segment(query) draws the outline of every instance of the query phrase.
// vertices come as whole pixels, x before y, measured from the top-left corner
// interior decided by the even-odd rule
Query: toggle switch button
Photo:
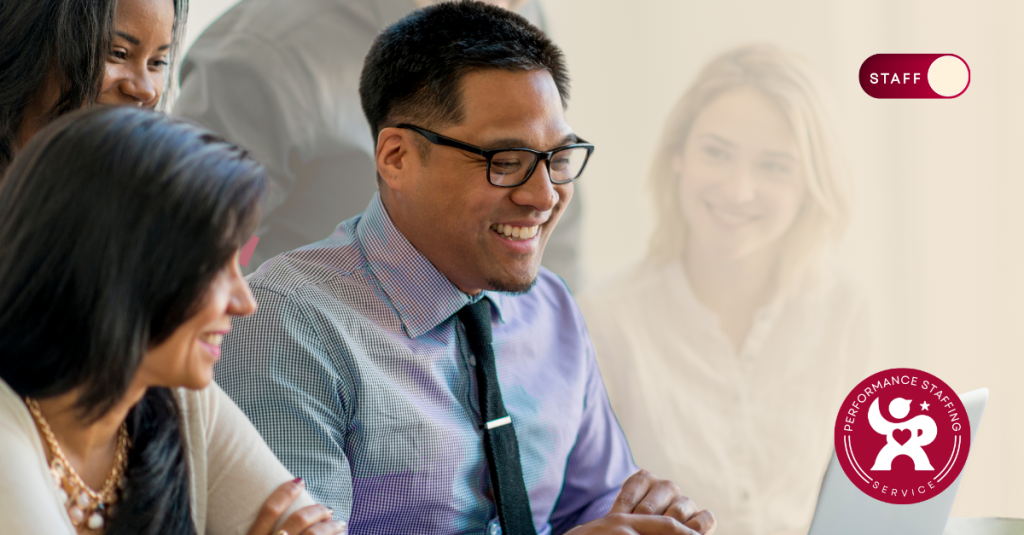
[[[953,54],[877,54],[870,57],[862,64],[859,75],[861,87],[870,96],[881,99],[902,99],[906,98],[921,99],[955,98],[964,93],[970,83],[970,68],[963,59]]]
[[[934,60],[928,70],[928,82],[932,90],[944,97],[953,98],[963,93],[969,84],[970,78],[969,67],[960,57],[953,55],[945,55]]]

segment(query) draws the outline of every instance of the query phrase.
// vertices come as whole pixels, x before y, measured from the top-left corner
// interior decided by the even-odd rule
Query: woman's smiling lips
[[[221,355],[221,344],[225,335],[230,331],[230,329],[221,331],[203,333],[198,337],[198,341],[207,351],[209,353],[216,358],[219,359]]]
[[[734,228],[739,227],[757,220],[758,216],[746,213],[742,211],[733,210],[707,203],[704,204],[706,208],[713,218],[728,227]]]

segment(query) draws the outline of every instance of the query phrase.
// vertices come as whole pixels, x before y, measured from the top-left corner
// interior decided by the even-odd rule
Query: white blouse
[[[279,485],[294,478],[280,463],[245,416],[214,382],[202,391],[178,389],[176,393],[183,417],[190,474],[191,511],[199,535],[244,534],[249,530],[264,502]],[[4,381],[0,380],[0,523],[1,533],[52,535],[76,533],[58,496],[57,489],[48,467],[43,445],[31,415],[21,399]],[[315,503],[304,490],[283,518],[297,509]]]
[[[852,284],[837,274],[815,294],[789,296],[759,310],[743,345],[737,350],[719,328],[717,317],[696,300],[681,262],[667,264],[643,264],[590,289],[578,300],[589,327],[612,406],[627,437],[636,463],[660,477],[672,480],[701,507],[715,513],[722,535],[761,535],[807,527],[812,516],[819,485],[833,445],[833,427],[842,399],[867,371],[869,329],[864,298]]]

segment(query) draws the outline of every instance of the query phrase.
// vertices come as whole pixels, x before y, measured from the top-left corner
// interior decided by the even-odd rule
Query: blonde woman
[[[658,222],[649,253],[642,263],[591,289],[580,298],[615,412],[630,442],[636,463],[680,484],[683,491],[716,511],[721,533],[729,535],[761,535],[808,525],[820,479],[830,453],[832,426],[841,398],[866,370],[868,327],[861,293],[830,263],[829,248],[838,241],[849,217],[849,192],[813,77],[799,59],[772,46],[750,45],[725,52],[706,66],[672,112],[657,150],[652,175]]]

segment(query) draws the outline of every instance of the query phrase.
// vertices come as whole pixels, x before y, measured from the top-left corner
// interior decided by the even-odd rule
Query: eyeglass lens
[[[508,186],[521,184],[527,180],[527,174],[535,167],[539,156],[533,153],[524,151],[504,151],[494,155],[491,161],[489,180],[492,184],[500,186]],[[587,149],[582,147],[565,149],[557,152],[551,156],[549,165],[551,180],[556,183],[564,183],[576,179],[579,175],[587,158]]]

